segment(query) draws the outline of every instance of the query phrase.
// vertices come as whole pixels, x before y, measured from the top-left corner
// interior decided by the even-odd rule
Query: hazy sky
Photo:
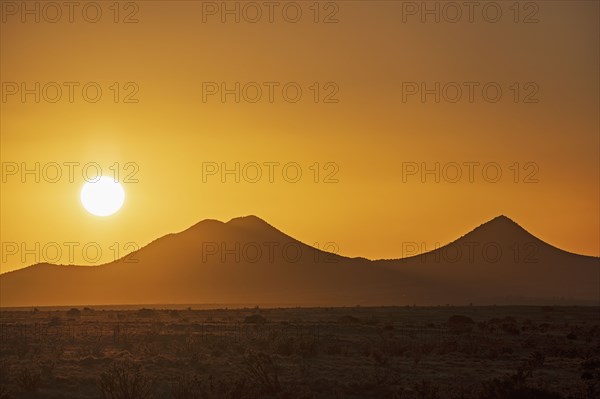
[[[568,251],[598,256],[600,252],[599,174],[599,2],[569,1],[505,2],[480,2],[470,10],[460,2],[427,2],[431,15],[418,2],[368,1],[311,2],[228,2],[225,10],[222,2],[166,1],[123,2],[115,9],[112,1],[80,2],[72,8],[45,6],[43,2],[1,2],[0,44],[2,93],[0,122],[2,171],[1,200],[2,272],[57,258],[47,244],[56,243],[64,250],[56,263],[70,263],[67,243],[76,242],[73,262],[87,264],[96,256],[81,254],[86,244],[97,242],[103,253],[96,264],[141,245],[207,218],[223,220],[252,213],[308,244],[335,242],[341,255],[386,258],[403,256],[403,243],[417,242],[429,249],[454,239],[499,214],[505,214],[543,240]],[[118,169],[127,196],[120,212],[102,219],[87,213],[79,201],[84,169],[93,177],[96,163],[109,177]],[[6,254],[6,243],[15,243],[36,254]],[[39,162],[39,173],[21,174],[24,168],[34,170]],[[62,175],[56,178],[57,163]]]

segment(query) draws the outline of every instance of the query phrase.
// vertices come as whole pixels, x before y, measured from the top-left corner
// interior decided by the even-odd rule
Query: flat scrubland
[[[0,398],[100,398],[123,399],[146,398],[232,398],[512,398],[600,398],[600,307],[508,307],[504,306],[432,307],[273,308],[207,309],[154,307],[148,306],[129,310],[114,308],[33,309],[1,310],[0,315]]]

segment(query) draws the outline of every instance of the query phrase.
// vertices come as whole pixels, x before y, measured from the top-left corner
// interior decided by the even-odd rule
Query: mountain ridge
[[[254,214],[232,218],[226,222],[211,218],[203,219],[188,227],[180,231],[166,234],[154,239],[138,249],[113,261],[97,265],[88,265],[66,264],[43,262],[32,264],[23,268],[2,273],[0,275],[2,275],[26,269],[38,265],[82,267],[100,267],[114,263],[128,256],[141,250],[158,241],[167,237],[173,237],[188,232],[194,232],[209,225],[222,227],[229,226],[246,227],[243,223],[251,222],[254,227],[264,226],[289,238],[308,246],[310,245],[302,242],[288,235]],[[352,257],[341,255],[338,256],[349,259],[355,259],[373,262],[384,261],[399,261],[418,257],[438,250],[453,244],[469,236],[473,233],[485,228],[501,223],[516,228],[517,231],[525,233],[534,239],[559,251],[569,254],[597,259],[600,259],[600,257],[572,252],[553,245],[543,240],[532,234],[526,229],[509,217],[503,214],[501,214],[481,224],[455,239],[437,248],[421,253],[404,257],[384,258],[371,259],[360,256]]]
[[[205,219],[179,232],[162,236],[127,256],[137,261],[130,263],[123,262],[123,258],[97,266],[38,264],[0,275],[0,306],[16,306],[123,303],[296,303],[300,305],[389,305],[411,303],[429,304],[452,303],[497,303],[498,298],[519,297],[542,301],[552,298],[572,298],[575,303],[591,301],[600,303],[600,258],[569,253],[544,242],[503,214],[482,224],[448,244],[418,255],[396,259],[371,260],[359,257],[351,258],[324,251],[306,244],[284,233],[257,216],[250,215],[223,222],[212,219]]]

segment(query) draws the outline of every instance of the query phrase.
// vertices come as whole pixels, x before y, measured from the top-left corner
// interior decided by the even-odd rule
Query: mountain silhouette
[[[548,244],[533,235],[509,218],[501,215],[483,224],[453,242],[427,253],[406,259],[387,261],[388,265],[407,274],[416,279],[425,279],[442,290],[447,301],[451,303],[471,302],[528,304],[538,303],[551,298],[556,302],[571,303],[582,300],[600,304],[600,258],[570,253]],[[435,293],[426,298],[421,298],[430,303],[440,299]]]
[[[181,232],[164,236],[119,260],[99,266],[56,265],[44,263],[0,275],[0,307],[54,305],[179,304],[300,305],[304,306],[393,305],[418,304],[424,305],[453,304],[544,304],[549,303],[600,304],[600,258],[570,253],[552,246],[535,237],[506,216],[496,217],[449,244],[418,255],[397,259],[370,260],[362,258],[350,258],[317,249],[292,238],[256,216],[245,216],[225,222],[206,219]]]

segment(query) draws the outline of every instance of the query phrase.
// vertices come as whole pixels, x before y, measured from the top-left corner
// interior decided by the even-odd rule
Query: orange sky
[[[298,7],[303,13],[296,24],[281,16],[285,2],[279,2],[270,24],[266,7],[258,23],[247,22],[255,10],[241,6],[240,23],[234,21],[235,15],[203,14],[203,2],[149,1],[122,3],[116,24],[112,2],[95,2],[103,12],[97,23],[91,23],[95,8],[74,9],[72,23],[65,7],[58,22],[52,23],[56,10],[40,8],[39,23],[33,14],[22,14],[21,2],[2,2],[0,32],[2,97],[0,122],[3,177],[1,188],[1,241],[33,248],[57,242],[65,249],[57,263],[70,263],[64,242],[98,243],[103,253],[96,263],[113,260],[115,241],[124,255],[129,241],[140,247],[167,233],[179,231],[205,218],[224,220],[253,213],[307,244],[335,242],[343,255],[376,258],[402,257],[402,243],[444,244],[497,215],[505,214],[545,241],[569,251],[598,256],[600,252],[599,175],[599,3],[591,1],[539,1],[536,8],[509,9],[514,2],[499,2],[503,17],[493,24],[477,8],[470,23],[466,14],[456,23],[446,22],[452,10],[441,11],[440,23],[401,2],[321,2],[317,24],[311,2],[297,2],[287,7],[289,18]],[[81,164],[97,162],[107,175],[116,161],[122,177],[135,169],[138,182],[123,183],[127,196],[122,210],[104,219],[87,214],[78,200],[83,181]],[[253,174],[252,163],[262,165],[263,178],[256,182],[218,175],[203,176],[203,166],[215,162]],[[33,168],[37,161],[41,169],[52,161],[62,165],[63,177],[53,184],[50,178],[6,174],[11,164]],[[422,183],[420,174],[402,177],[408,162],[447,171],[437,184],[431,174]],[[238,104],[231,93],[222,102],[219,94],[203,96],[203,87],[247,85]],[[33,264],[36,256],[2,255],[0,273]],[[440,82],[440,103],[434,102],[434,94],[404,96],[408,88],[433,87]],[[303,174],[298,183],[286,181],[281,165],[296,162]],[[500,166],[502,177],[494,184],[482,174],[482,165]],[[98,102],[86,101],[81,88],[88,83],[90,100],[97,85],[103,90]],[[21,97],[22,82],[31,90],[40,81],[39,104],[31,93]],[[295,103],[285,99],[281,88],[287,84],[289,99],[298,86],[303,96]],[[68,177],[67,162],[78,162],[72,183]],[[452,183],[454,164],[462,165],[462,178]],[[88,264],[80,249],[75,249],[73,262]],[[267,178],[269,162],[278,162],[272,182]],[[466,163],[479,162],[470,183]],[[256,84],[263,89],[262,99],[252,104]],[[457,85],[464,92],[459,102],[451,103]],[[469,102],[467,82],[474,82],[474,99]],[[499,86],[503,96],[496,102],[488,101]],[[274,82],[273,101],[269,101],[267,82]],[[135,103],[123,102],[136,87]],[[75,82],[72,103],[66,82]],[[56,86],[61,87],[62,97],[54,104]],[[332,171],[337,182],[323,182]],[[130,13],[137,23],[122,23]],[[339,22],[322,23],[327,14]],[[524,182],[531,171],[536,182]],[[315,183],[315,162],[320,172]],[[515,178],[514,163],[521,172]],[[490,88],[485,99],[482,87]]]

